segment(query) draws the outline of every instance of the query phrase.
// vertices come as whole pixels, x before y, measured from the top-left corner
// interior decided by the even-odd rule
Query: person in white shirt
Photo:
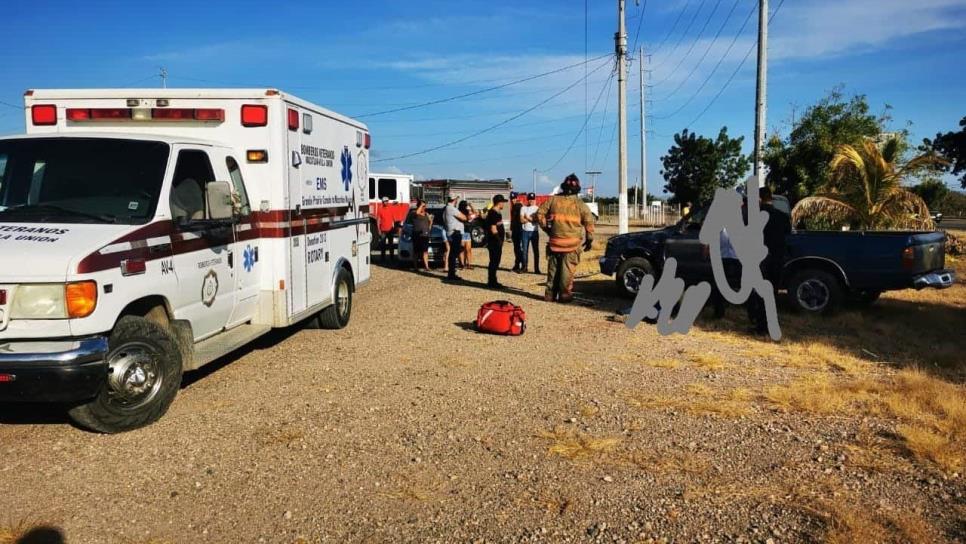
[[[535,274],[542,274],[539,265],[539,231],[535,216],[536,213],[539,208],[535,204],[536,195],[532,192],[527,194],[527,204],[520,209],[520,220],[522,228],[521,249],[521,272],[526,272],[528,263],[529,244],[533,245],[534,271]]]

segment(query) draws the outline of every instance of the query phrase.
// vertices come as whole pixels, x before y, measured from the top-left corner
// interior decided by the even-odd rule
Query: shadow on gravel
[[[1,403],[0,408],[0,424],[17,425],[31,425],[70,424],[67,414],[67,407],[62,405],[38,403]]]
[[[272,348],[288,339],[307,327],[305,322],[281,329],[273,329],[265,335],[246,345],[228,354],[221,357],[197,370],[185,373],[182,379],[181,389],[183,390],[209,376],[235,361],[253,352]]]
[[[62,531],[58,528],[47,526],[40,526],[31,529],[15,540],[11,541],[11,544],[65,544],[66,540]]]

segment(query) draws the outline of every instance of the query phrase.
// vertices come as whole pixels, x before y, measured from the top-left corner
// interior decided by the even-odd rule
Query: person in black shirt
[[[520,213],[522,208],[522,204],[518,199],[518,194],[511,191],[510,196],[511,207],[510,214],[511,242],[513,246],[514,254],[514,261],[513,272],[521,272],[523,259],[522,256],[522,223],[520,217]]]
[[[768,219],[763,230],[763,240],[768,252],[761,264],[762,276],[771,283],[773,291],[777,288],[785,258],[785,241],[791,230],[790,216],[772,205],[773,197],[771,190],[766,186],[759,189],[760,209],[768,212]],[[761,334],[767,334],[767,319],[764,299],[754,290],[749,297],[747,304],[747,311],[756,333]]]
[[[489,254],[488,275],[488,286],[492,288],[500,288],[504,287],[497,281],[497,273],[502,257],[502,252],[505,239],[505,228],[503,224],[502,210],[507,199],[502,195],[499,194],[494,196],[492,200],[493,204],[486,216],[485,223],[487,234],[487,245]]]

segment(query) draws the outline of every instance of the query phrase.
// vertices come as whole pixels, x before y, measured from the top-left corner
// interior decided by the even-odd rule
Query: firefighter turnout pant
[[[573,299],[573,283],[580,257],[580,251],[562,252],[555,252],[548,249],[547,256],[548,261],[547,280],[545,295],[545,300],[549,301],[556,300],[567,302]]]

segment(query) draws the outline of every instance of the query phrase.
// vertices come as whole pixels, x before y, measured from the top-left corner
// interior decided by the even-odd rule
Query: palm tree
[[[934,226],[925,203],[919,196],[901,186],[901,182],[909,175],[942,161],[932,154],[920,155],[901,165],[896,165],[901,151],[899,138],[891,138],[880,147],[874,140],[866,140],[856,145],[839,145],[829,166],[830,174],[829,181],[813,196],[805,198],[797,203],[792,214],[793,223],[798,224],[801,219],[810,219],[826,225],[845,225],[862,230],[881,229],[903,229],[932,230]]]

